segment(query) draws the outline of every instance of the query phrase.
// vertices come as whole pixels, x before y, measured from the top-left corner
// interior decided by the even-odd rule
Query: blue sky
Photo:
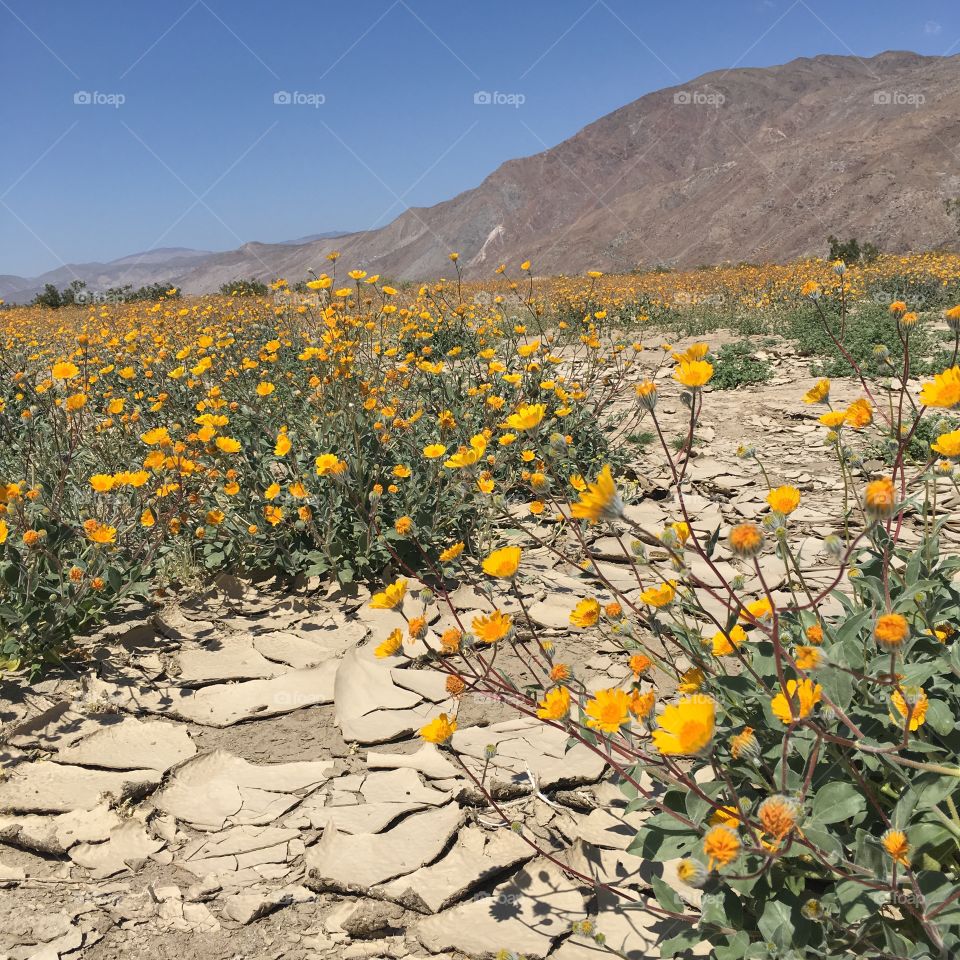
[[[386,224],[408,206],[430,205],[477,184],[506,159],[538,152],[642,94],[720,68],[769,65],[820,53],[868,55],[895,48],[937,55],[960,53],[960,7],[955,0],[830,0],[739,0],[679,2],[636,0],[497,0],[454,4],[433,0],[321,3],[304,0],[140,0],[0,0],[0,124],[0,273],[34,275],[65,263],[105,260],[163,245],[225,250],[252,239],[273,242],[336,229],[363,229]],[[501,103],[475,104],[477,91],[497,92]],[[274,102],[285,91],[291,102]]]

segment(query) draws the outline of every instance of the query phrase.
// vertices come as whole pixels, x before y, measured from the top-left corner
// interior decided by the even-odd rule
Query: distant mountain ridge
[[[172,281],[188,292],[208,292],[241,277],[298,279],[325,266],[325,254],[340,249],[345,264],[397,279],[418,279],[450,273],[449,253],[456,250],[468,277],[489,277],[499,263],[532,259],[536,273],[571,273],[591,269],[625,271],[658,265],[689,266],[705,263],[784,260],[825,253],[828,234],[870,241],[890,252],[958,247],[958,224],[945,205],[960,194],[960,57],[927,57],[908,52],[889,52],[867,59],[849,56],[802,58],[781,66],[714,71],[682,85],[650,93],[603,117],[551,149],[503,164],[476,187],[428,208],[410,208],[384,228],[275,244],[249,243],[229,252],[172,251],[169,259],[148,260],[153,254],[71,268],[93,286]],[[72,278],[64,267],[32,281],[0,276],[0,298],[19,281],[28,287],[54,275]]]

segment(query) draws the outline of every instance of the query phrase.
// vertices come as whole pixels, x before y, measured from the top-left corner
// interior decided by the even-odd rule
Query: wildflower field
[[[746,957],[947,957],[960,947],[960,594],[955,466],[960,457],[960,256],[883,256],[863,267],[819,262],[540,279],[528,263],[468,282],[454,253],[446,280],[403,285],[331,262],[302,285],[277,279],[270,296],[171,296],[157,302],[1,310],[0,383],[0,660],[9,690],[59,677],[81,690],[82,712],[158,717],[220,728],[271,713],[306,723],[318,704],[333,704],[343,740],[364,746],[414,737],[424,757],[414,791],[451,791],[451,803],[367,830],[352,821],[307,838],[305,885],[316,894],[362,895],[428,916],[415,935],[426,949],[468,955],[543,956],[562,940],[563,957],[677,955],[697,949],[723,960]],[[212,672],[211,583],[226,576],[275,623],[231,668]],[[416,817],[438,817],[453,806],[457,821],[423,828],[443,841],[393,873],[354,875],[357,837],[389,838]],[[17,757],[0,785],[0,837],[31,849],[22,817],[65,810],[19,798],[43,776],[35,754]],[[307,635],[276,639],[293,614],[270,615],[270,603],[335,606],[335,656],[312,660],[290,654]],[[270,692],[269,710],[239,707],[221,724],[219,701],[190,712],[212,682],[275,683],[260,661],[292,666],[303,686]],[[192,835],[157,834],[152,817],[212,830],[179,799],[177,778],[197,760],[160,770],[143,830],[179,851]],[[110,644],[135,609],[164,622],[162,660],[136,671]],[[434,874],[401,884],[414,867],[427,872],[456,834],[470,881],[430,901]],[[542,869],[510,882],[511,912],[477,896],[508,870],[532,859]],[[223,819],[218,830],[281,829],[279,818]],[[497,841],[457,836],[463,818]],[[736,461],[718,466],[719,441],[734,443]],[[389,848],[426,843],[419,833],[395,835]],[[782,403],[778,429],[764,429],[764,415]],[[239,606],[215,630],[238,627]],[[523,896],[545,907],[524,916]],[[315,813],[311,829],[337,822]]]

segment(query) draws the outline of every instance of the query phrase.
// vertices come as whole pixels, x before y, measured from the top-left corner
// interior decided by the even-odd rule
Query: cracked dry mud
[[[205,595],[157,610],[132,609],[92,639],[92,659],[81,671],[48,677],[28,688],[5,687],[0,700],[0,956],[20,960],[158,958],[481,958],[507,947],[537,959],[592,960],[604,954],[591,940],[571,933],[571,923],[597,913],[608,942],[631,960],[658,955],[656,943],[670,932],[639,911],[628,911],[569,877],[498,821],[451,755],[417,739],[415,730],[450,704],[441,677],[398,658],[378,662],[372,649],[394,625],[395,613],[369,610],[364,588],[348,596],[325,586],[295,597],[223,576]],[[517,717],[495,701],[466,697],[451,747],[470,770],[480,772],[488,743],[498,745],[485,777],[505,809],[547,851],[586,875],[644,892],[659,874],[693,907],[699,894],[677,881],[671,864],[649,864],[625,852],[643,814],[625,814],[623,798],[596,755],[580,747],[566,752],[564,735]],[[704,531],[762,513],[766,489],[755,468],[736,459],[736,447],[753,438],[763,450],[773,480],[805,491],[792,522],[804,537],[803,558],[814,579],[825,581],[832,573],[822,541],[833,529],[841,490],[814,413],[797,402],[811,379],[802,360],[784,355],[767,385],[708,396],[700,433],[709,441],[690,462],[688,504]],[[544,550],[525,551],[523,589],[531,616],[592,687],[623,682],[626,658],[594,636],[567,626],[575,599],[599,589],[574,563],[558,563]],[[675,518],[663,458],[653,454],[635,465],[651,495],[633,501],[627,514],[654,529]],[[608,578],[629,592],[632,575],[617,541],[598,534],[593,548]],[[460,587],[452,597],[467,618],[484,600],[472,588]],[[426,643],[442,630],[447,614],[434,603]],[[838,380],[832,389],[839,403],[856,398],[856,384]],[[675,395],[665,389],[659,410],[667,416],[682,412]],[[737,562],[719,548],[720,567],[733,574]],[[772,562],[764,572],[778,590],[780,572]],[[950,520],[946,535],[956,541],[960,529]]]

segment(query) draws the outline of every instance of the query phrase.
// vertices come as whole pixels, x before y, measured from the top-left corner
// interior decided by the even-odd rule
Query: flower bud
[[[731,753],[734,759],[739,759],[754,760],[760,757],[761,748],[758,740],[752,728],[746,726],[742,731],[731,739],[730,746]]]
[[[821,902],[815,898],[811,898],[806,901],[801,909],[801,914],[805,919],[813,921],[821,921],[824,915],[824,910]]]
[[[705,864],[691,857],[686,857],[677,866],[677,874],[680,880],[689,886],[696,888],[702,887],[709,877],[709,872]]]

